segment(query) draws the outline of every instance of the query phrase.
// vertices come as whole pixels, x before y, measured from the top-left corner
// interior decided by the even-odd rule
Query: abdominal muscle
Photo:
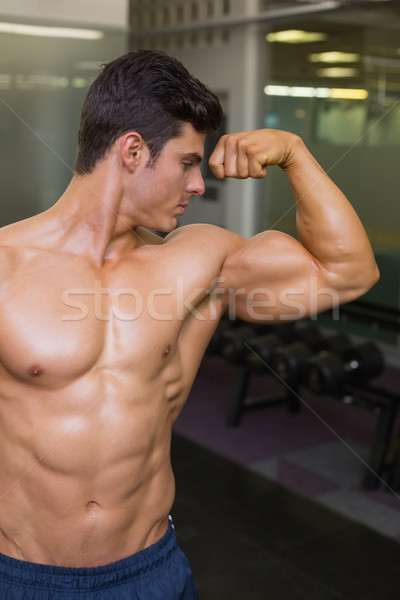
[[[57,390],[29,390],[29,398],[23,398],[23,389],[17,399],[14,391],[0,400],[0,455],[8,457],[8,464],[0,463],[0,553],[25,561],[68,567],[92,567],[111,563],[138,552],[159,540],[166,531],[175,488],[170,462],[171,409],[177,403],[168,399],[158,386],[147,385],[145,392],[142,383],[132,376],[127,378],[102,399],[100,393],[87,395],[94,381]]]

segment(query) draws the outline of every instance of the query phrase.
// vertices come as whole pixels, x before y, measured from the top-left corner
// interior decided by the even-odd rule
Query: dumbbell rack
[[[250,380],[253,373],[249,367],[243,365],[238,368],[237,378],[235,388],[235,392],[232,398],[227,418],[227,424],[230,426],[235,426],[239,424],[243,410],[257,408],[268,405],[270,406],[275,404],[286,403],[290,411],[294,413],[300,411],[300,404],[297,385],[289,388],[284,385],[282,393],[271,393],[261,396],[247,396],[247,391]]]
[[[385,476],[390,487],[395,490],[400,489],[400,433],[399,431],[397,445],[393,458],[389,457],[400,400],[400,392],[394,391],[368,383],[356,382],[344,385],[339,394],[333,395],[344,403],[370,410],[377,416],[377,422],[366,465],[366,469],[363,479],[363,486],[368,489],[377,488]],[[299,385],[292,382],[290,386],[284,386],[282,393],[272,394],[261,397],[247,397],[246,394],[252,372],[247,366],[243,365],[238,368],[237,380],[227,419],[229,425],[237,425],[244,409],[285,402],[291,411],[296,412],[301,408],[298,393]],[[388,330],[392,332],[400,332],[400,311],[382,306],[361,301],[356,301],[341,307],[339,315],[343,320],[367,324],[375,330]]]
[[[400,390],[395,391],[369,383],[364,385],[357,383],[357,385],[347,385],[341,395],[343,400],[372,410],[377,416],[377,422],[363,480],[363,486],[368,489],[378,488],[384,477],[392,490],[400,490],[400,431],[394,435],[394,431],[400,403]],[[400,310],[375,303],[366,302],[362,300],[358,300],[340,307],[339,315],[342,320],[366,325],[374,331],[388,331],[395,334],[400,334]],[[389,456],[394,442],[395,449],[393,456]]]
[[[376,489],[384,479],[388,479],[389,486],[393,489],[398,489],[393,486],[393,478],[391,473],[392,467],[388,459],[400,399],[399,395],[384,388],[368,384],[364,386],[358,384],[356,385],[348,385],[343,388],[340,397],[344,404],[356,406],[372,411],[377,417],[377,421],[373,439],[370,446],[369,455],[366,462],[366,468],[362,483],[366,489]]]

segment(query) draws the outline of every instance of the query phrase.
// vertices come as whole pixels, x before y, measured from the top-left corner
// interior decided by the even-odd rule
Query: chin
[[[169,233],[176,229],[177,225],[178,225],[177,220],[175,217],[174,222],[173,222],[168,225],[164,224],[159,226],[158,231],[162,232],[163,233]]]

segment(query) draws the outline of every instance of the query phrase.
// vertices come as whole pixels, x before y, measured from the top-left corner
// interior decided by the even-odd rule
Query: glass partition
[[[268,76],[265,82],[265,126],[289,130],[300,135],[326,171],[346,194],[359,214],[369,234],[381,271],[381,281],[364,299],[398,308],[400,295],[400,182],[399,175],[400,153],[400,7],[394,3],[376,3],[372,9],[341,10],[314,16],[310,19],[276,23],[265,32],[268,57]],[[268,200],[261,227],[277,228],[295,234],[295,215],[289,187],[282,172],[271,169],[266,181]]]
[[[55,35],[54,27],[39,29],[22,26],[22,32],[9,23],[10,27],[0,27],[0,54],[1,58],[0,75],[0,226],[29,216],[47,208],[59,198],[71,178],[76,149],[76,141],[80,112],[85,94],[100,65],[127,51],[128,42],[126,33],[94,30],[81,30],[65,32],[64,27],[58,33],[59,37],[49,37]]]

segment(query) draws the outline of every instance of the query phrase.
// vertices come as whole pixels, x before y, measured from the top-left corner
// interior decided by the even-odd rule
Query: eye
[[[184,170],[186,170],[193,166],[193,164],[188,162],[184,162],[182,163],[183,165]]]

